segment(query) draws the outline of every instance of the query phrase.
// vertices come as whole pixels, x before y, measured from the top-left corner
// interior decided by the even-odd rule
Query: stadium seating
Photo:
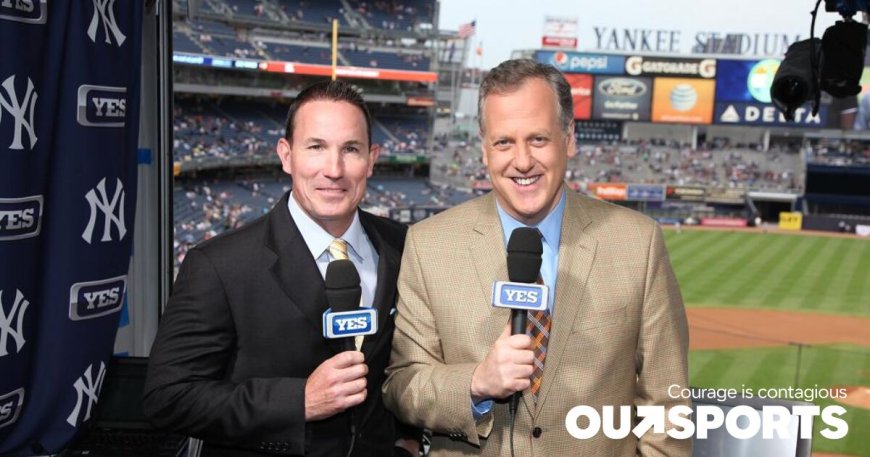
[[[420,24],[432,24],[434,20],[435,1],[431,0],[404,0],[400,1],[394,0],[349,0],[348,3],[354,11],[362,15],[371,27],[391,30],[412,31]]]
[[[287,106],[285,102],[241,101],[231,98],[223,98],[218,101],[196,98],[183,98],[176,101],[175,111],[175,156],[177,161],[186,162],[193,160],[224,161],[242,157],[267,157],[273,153],[274,144],[283,134]],[[429,133],[426,117],[417,116],[383,116],[376,114],[372,127],[373,142],[382,146],[382,155],[403,154],[425,154]]]
[[[262,103],[250,103],[225,100],[219,105],[213,103],[180,99],[176,101],[175,126],[175,161],[187,162],[195,159],[217,161],[226,160],[241,156],[260,157],[269,156],[274,153],[274,145],[283,133],[286,108],[278,105],[272,106]]]
[[[429,71],[429,59],[419,54],[402,54],[391,52],[364,50],[341,49],[341,54],[354,66],[393,69],[417,71]]]
[[[197,19],[197,21],[189,22],[190,28],[197,32],[226,36],[235,36],[235,30],[226,24],[219,22],[202,19]]]
[[[277,0],[278,6],[291,21],[296,22],[304,22],[318,24],[328,24],[334,19],[339,19],[340,26],[347,26],[347,21],[343,14],[343,7],[340,0]]]
[[[676,145],[654,146],[650,143],[618,142],[614,143],[586,143],[578,145],[578,154],[569,160],[566,176],[567,181],[582,183],[599,182],[637,183],[710,186],[726,188],[743,188],[784,192],[799,192],[803,188],[805,168],[798,153],[779,151],[761,152],[753,149],[732,147],[693,149]],[[446,161],[440,160],[433,162],[432,175],[460,186],[470,186],[476,180],[485,179],[485,170],[480,160],[479,141],[462,147],[453,147]]]
[[[305,46],[265,42],[263,43],[265,52],[274,60],[309,63],[325,65],[331,65],[331,52],[329,48],[312,46]]]
[[[199,42],[192,39],[186,34],[177,30],[173,32],[173,46],[175,51],[196,54],[204,54],[206,52]]]

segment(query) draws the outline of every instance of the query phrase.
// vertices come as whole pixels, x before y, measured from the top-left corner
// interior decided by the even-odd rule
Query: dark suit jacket
[[[239,229],[218,236],[189,251],[181,267],[153,346],[144,396],[145,412],[157,426],[170,428],[205,441],[203,455],[269,455],[344,456],[349,445],[351,415],[356,423],[357,435],[353,456],[392,456],[396,433],[393,415],[384,408],[381,391],[393,336],[393,310],[396,299],[396,282],[406,230],[404,225],[360,211],[360,222],[379,255],[378,280],[373,305],[378,309],[379,333],[366,337],[362,348],[369,368],[367,400],[350,414],[346,412],[321,421],[306,423],[304,413],[304,389],[307,377],[324,361],[342,351],[341,342],[322,337],[322,313],[327,309],[324,280],[287,208],[288,192],[268,214]]]

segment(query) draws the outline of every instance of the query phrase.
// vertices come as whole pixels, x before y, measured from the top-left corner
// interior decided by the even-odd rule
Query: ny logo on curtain
[[[27,86],[26,91],[20,101],[15,89],[15,75],[7,78],[0,86],[3,89],[0,92],[0,122],[3,122],[3,111],[7,112],[14,123],[14,135],[11,143],[9,149],[19,150],[23,149],[22,140],[22,131],[27,131],[29,142],[29,149],[32,150],[37,141],[37,137],[34,128],[34,110],[38,96],[34,89],[33,83],[29,77],[27,79]]]
[[[12,457],[60,453],[93,418],[113,347],[127,288],[136,202],[140,61],[144,2],[105,0],[62,1],[52,0],[0,0],[0,223],[0,455]]]

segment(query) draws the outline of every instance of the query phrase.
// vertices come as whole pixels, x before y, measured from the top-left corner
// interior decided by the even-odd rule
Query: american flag
[[[465,39],[471,36],[475,33],[476,24],[476,20],[471,21],[471,22],[460,25],[458,32],[458,38]]]

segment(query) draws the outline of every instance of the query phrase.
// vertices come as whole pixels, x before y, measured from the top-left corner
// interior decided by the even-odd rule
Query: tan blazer
[[[515,456],[588,456],[593,457],[690,456],[691,440],[678,441],[658,433],[612,441],[601,432],[587,440],[577,440],[566,431],[565,418],[572,406],[591,405],[601,413],[601,405],[662,405],[668,407],[689,402],[668,397],[669,385],[687,386],[687,322],[682,299],[658,228],[652,219],[630,210],[568,191],[559,250],[558,275],[551,334],[538,404],[534,404],[527,391],[520,403],[514,433]],[[493,192],[414,225],[408,233],[398,283],[399,299],[391,361],[383,388],[386,405],[401,419],[434,431],[431,456],[510,456],[507,403],[496,403],[491,413],[474,422],[470,394],[471,376],[509,320],[509,310],[491,307],[493,281],[508,280],[503,236]]]

